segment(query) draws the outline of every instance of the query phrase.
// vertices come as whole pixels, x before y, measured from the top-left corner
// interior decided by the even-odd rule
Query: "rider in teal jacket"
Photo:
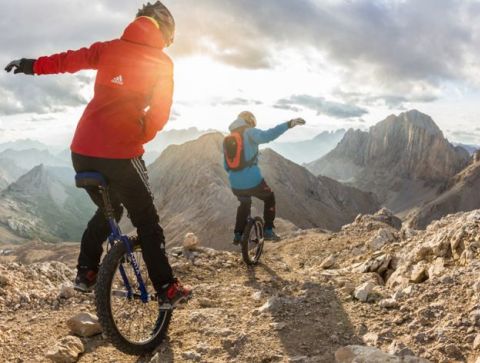
[[[235,121],[229,126],[229,130],[232,132],[238,129],[246,128],[243,133],[244,157],[246,161],[257,159],[252,165],[238,171],[230,171],[224,159],[224,166],[228,173],[231,187],[234,194],[240,202],[237,212],[234,240],[234,245],[240,242],[251,208],[251,197],[257,197],[265,202],[264,216],[265,224],[265,240],[278,240],[279,238],[273,230],[274,226],[275,212],[275,197],[273,192],[264,180],[260,169],[258,165],[258,159],[259,145],[271,142],[279,137],[292,127],[305,124],[304,119],[296,119],[282,123],[273,128],[266,130],[261,130],[256,127],[256,117],[250,112],[246,111],[241,113]]]
[[[271,129],[265,130],[261,130],[257,128],[247,128],[244,133],[244,146],[245,160],[250,160],[258,154],[260,144],[268,143],[276,139],[286,132],[289,128],[289,122],[284,122]],[[236,172],[233,171],[229,172],[229,178],[232,189],[238,189],[243,190],[253,188],[259,185],[264,180],[260,169],[258,165],[255,164],[252,166]],[[236,129],[249,126],[245,120],[241,118],[237,118],[230,126],[228,130],[233,131]],[[224,166],[227,171],[229,170],[225,162]]]

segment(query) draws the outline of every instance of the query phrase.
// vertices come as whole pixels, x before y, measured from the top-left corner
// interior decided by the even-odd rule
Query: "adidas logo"
[[[118,84],[118,85],[122,85],[124,84],[122,75],[118,75],[120,76],[114,77],[111,81],[111,83]]]

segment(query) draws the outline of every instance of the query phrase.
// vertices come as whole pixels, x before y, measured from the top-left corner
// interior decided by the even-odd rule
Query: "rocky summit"
[[[443,362],[476,362],[480,355],[480,284],[478,280],[480,245],[480,210],[450,215],[428,226],[427,230],[415,230],[401,224],[390,211],[384,209],[375,214],[363,214],[336,233],[308,230],[290,233],[281,243],[268,244],[260,265],[248,269],[242,262],[238,251],[224,252],[203,247],[201,238],[189,249],[169,248],[169,257],[178,278],[194,287],[194,299],[187,305],[175,311],[168,337],[151,355],[140,357],[126,356],[116,350],[98,333],[92,295],[80,295],[70,289],[75,261],[66,249],[76,252],[77,246],[68,245],[54,257],[64,262],[38,262],[44,258],[45,252],[35,254],[36,250],[45,246],[32,246],[30,263],[26,264],[25,255],[14,250],[0,260],[0,355],[5,361],[66,362],[331,362]]]
[[[405,212],[424,202],[434,198],[439,187],[443,186],[452,177],[466,167],[470,159],[469,153],[465,149],[451,145],[433,120],[427,115],[415,110],[411,110],[397,116],[392,115],[371,128],[368,132],[357,130],[349,130],[337,147],[324,157],[307,165],[307,168],[317,175],[323,175],[349,183],[363,190],[375,193],[381,202],[395,212]]]

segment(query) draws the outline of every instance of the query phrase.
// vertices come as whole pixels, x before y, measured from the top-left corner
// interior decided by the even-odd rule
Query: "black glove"
[[[296,126],[301,126],[306,124],[306,121],[302,118],[297,118],[289,121],[288,124],[289,128],[292,128]]]
[[[15,60],[11,62],[5,67],[5,71],[10,72],[14,69],[14,74],[23,73],[29,75],[33,75],[34,73],[33,69],[35,61],[37,60],[33,59],[27,59],[23,58],[19,60]]]

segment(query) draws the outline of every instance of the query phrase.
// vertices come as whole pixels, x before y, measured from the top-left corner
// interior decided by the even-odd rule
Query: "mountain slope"
[[[446,190],[435,198],[435,199],[420,207],[409,217],[409,222],[413,228],[425,229],[433,220],[437,220],[449,214],[474,210],[480,208],[480,193],[477,191],[480,184],[480,159],[474,159],[471,165],[452,178],[444,189]]]
[[[466,166],[470,157],[468,153],[462,148],[453,146],[444,137],[442,132],[430,117],[414,110],[396,116],[392,115],[385,120],[372,127],[369,132],[349,130],[336,148],[324,157],[306,166],[314,173],[328,176],[338,180],[348,181],[354,186],[366,191],[374,192],[386,206],[397,212],[408,210],[419,203],[435,196],[435,190]]]
[[[326,131],[321,133],[314,138],[309,140],[294,142],[273,142],[269,147],[286,158],[300,164],[311,162],[323,156],[335,148],[337,144],[341,141],[346,131],[347,130],[342,129],[330,132]]]
[[[19,237],[30,239],[40,239],[48,241],[79,241],[87,222],[93,213],[93,205],[86,196],[84,192],[73,187],[73,181],[68,183],[65,176],[72,172],[67,169],[51,169],[42,165],[38,165],[6,188],[0,195],[0,225]]]
[[[196,232],[205,245],[217,248],[229,248],[238,201],[231,192],[222,161],[222,133],[212,133],[201,137],[197,140],[178,146],[170,146],[149,169],[150,179],[163,226],[166,230],[168,242],[178,243],[186,232]],[[264,150],[259,161],[265,177],[276,193],[278,217],[293,223],[298,227],[305,228],[319,227],[337,230],[344,224],[354,219],[357,213],[376,210],[378,205],[372,196],[323,177],[318,179],[304,168],[285,159],[271,150]],[[257,208],[261,208],[261,204],[256,203]]]

